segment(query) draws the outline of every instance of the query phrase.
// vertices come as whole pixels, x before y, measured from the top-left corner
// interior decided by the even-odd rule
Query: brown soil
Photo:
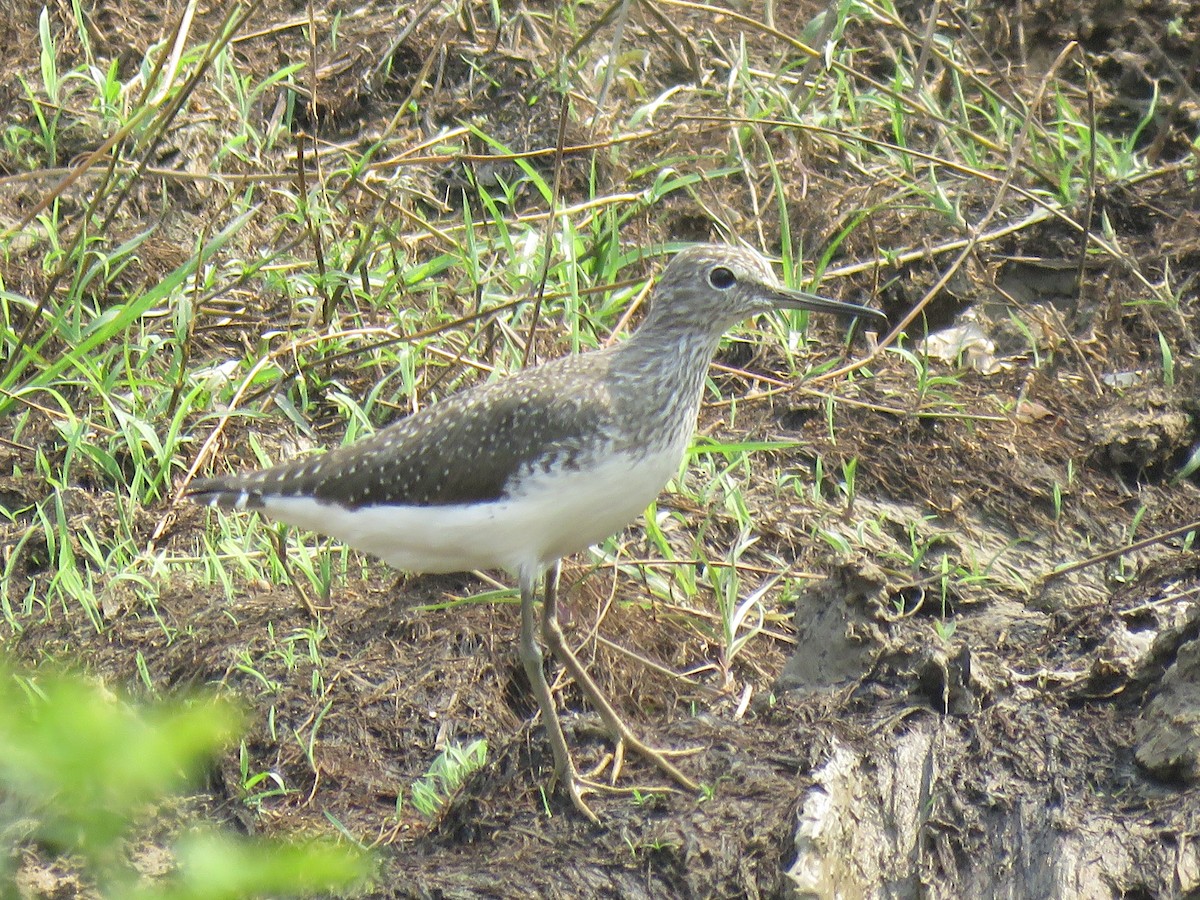
[[[941,6],[944,20],[978,39],[978,68],[1029,99],[1067,41],[1079,40],[1091,65],[1098,119],[1111,134],[1132,134],[1155,83],[1163,95],[1138,144],[1156,167],[1134,183],[1096,185],[1091,228],[1110,228],[1120,254],[1091,254],[1077,285],[1080,235],[1050,217],[975,248],[920,322],[935,332],[971,311],[996,346],[974,369],[931,360],[930,373],[956,379],[930,388],[896,355],[871,362],[872,377],[764,394],[751,372],[782,371],[781,359],[749,358],[734,344],[713,376],[724,397],[740,397],[732,426],[724,402],[705,408],[700,429],[733,440],[795,440],[799,449],[757,454],[744,490],[760,540],[741,560],[774,572],[785,559],[800,583],[793,622],[777,622],[729,664],[689,619],[649,601],[635,580],[568,560],[563,581],[573,634],[592,673],[655,744],[700,749],[680,765],[712,791],[698,798],[667,790],[639,759],[627,759],[622,784],[646,784],[643,795],[595,798],[603,827],[589,826],[559,796],[542,797],[552,762],[516,652],[516,606],[489,603],[425,609],[487,588],[471,576],[401,579],[377,565],[342,589],[314,623],[287,587],[248,584],[236,599],[182,580],[156,599],[157,616],[118,586],[106,593],[102,635],[82,615],[51,615],[8,639],[8,651],[27,661],[70,658],[135,691],[138,653],[162,691],[218,682],[245,697],[252,723],[244,743],[251,771],[274,770],[293,793],[246,806],[234,747],[187,815],[263,834],[348,832],[384,852],[371,896],[458,897],[1200,897],[1200,553],[1183,532],[1105,557],[1102,553],[1200,521],[1198,479],[1173,477],[1200,440],[1200,366],[1197,361],[1200,188],[1194,145],[1200,113],[1200,3],[1148,0],[1133,8],[1035,0],[964,24],[958,5]],[[521,150],[555,146],[558,104],[529,31],[486,34],[480,9],[452,18],[426,17],[403,39],[371,92],[362,88],[410,13],[373,3],[342,11],[337,58],[320,59],[319,112],[308,125],[328,142],[376,138],[435,59],[438,85],[421,96],[429,126],[468,119]],[[947,270],[956,253],[936,249],[965,236],[940,216],[887,204],[888,190],[817,147],[803,157],[774,135],[787,178],[809,183],[789,213],[807,247],[825,246],[860,209],[876,209],[871,226],[853,229],[832,268],[878,258],[879,247],[927,247],[920,258],[851,274],[842,296],[872,298],[897,321]],[[723,53],[744,33],[736,18],[635,3],[627,45],[648,50],[644,79],[651,97],[691,78],[693,65],[724,81]],[[488,739],[489,761],[434,824],[395,802],[448,740]],[[709,206],[756,234],[750,198],[716,187],[691,205],[676,198],[630,221],[622,240],[714,239]],[[269,71],[311,52],[289,4],[258,6],[237,51]],[[163,31],[161,6],[96,11],[94,53],[134,61]],[[177,263],[173,242],[208,228],[218,200],[201,181],[179,182],[151,269]],[[703,154],[709,127],[684,121],[636,142],[600,178],[617,182],[640,163]],[[697,534],[718,558],[739,536],[734,516],[666,494],[690,525],[670,535],[685,559]],[[17,72],[36,73],[37,2],[0,0]],[[573,685],[558,686],[568,737],[583,768],[608,752]],[[45,495],[27,450],[39,425],[26,423],[0,491],[8,509]],[[75,896],[74,874],[34,851],[22,856],[32,896]],[[264,310],[204,335],[213,345],[237,346],[288,300],[268,296]],[[178,508],[161,546],[194,553],[206,514]],[[97,524],[114,515],[101,486],[75,485],[72,513]],[[198,161],[212,155],[200,124],[186,124],[163,152]],[[954,195],[971,223],[986,213],[997,186],[964,180]],[[582,152],[563,160],[563,199],[579,199],[593,158]],[[799,35],[818,7],[775,3],[778,31]],[[780,41],[753,29],[744,36],[762,67],[787,58]],[[6,287],[38,296],[40,274],[7,262]],[[461,175],[438,162],[415,174],[430,191]],[[1183,299],[1174,310],[1151,303],[1149,285],[1169,283]],[[686,678],[663,674],[591,637],[595,624],[603,637]],[[636,525],[625,534],[628,558],[656,557]],[[267,652],[281,635],[301,635],[296,663]],[[19,212],[40,195],[10,180],[3,195]],[[839,490],[839,462],[858,459],[852,503]],[[800,474],[805,500],[778,489],[780,472]],[[1163,380],[1159,334],[1176,352],[1173,380]],[[20,83],[2,76],[0,108],[15,108]],[[96,137],[81,130],[63,157],[94,148]],[[823,500],[808,491],[818,456],[824,461]],[[920,34],[927,9],[904,4],[909,24]],[[1055,83],[1080,89],[1084,73],[1055,71]],[[778,249],[778,223],[762,222],[767,250]],[[143,511],[147,539],[168,507]],[[593,140],[583,121],[573,123],[568,144]],[[855,37],[883,58],[885,35]],[[533,4],[526,15],[543,24],[555,6]],[[275,689],[238,666],[245,653]],[[827,417],[824,389],[846,400]],[[659,12],[689,39],[667,37]],[[347,194],[371,218],[369,194]],[[307,657],[306,629],[319,647],[318,662]],[[13,570],[36,579],[37,559]],[[315,728],[315,769],[304,752]],[[938,146],[933,131],[909,140]],[[832,550],[838,533],[854,552]],[[697,104],[694,115],[729,113]],[[611,41],[611,22],[592,40]]]

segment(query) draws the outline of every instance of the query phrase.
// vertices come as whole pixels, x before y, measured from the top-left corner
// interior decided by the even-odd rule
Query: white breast
[[[619,531],[641,514],[678,468],[685,444],[647,455],[616,453],[594,466],[575,471],[563,470],[527,477],[513,497],[495,502],[431,506],[368,506],[353,510],[309,498],[264,496],[264,514],[295,526],[332,536],[401,570],[431,573],[500,568],[515,573],[540,570],[560,557],[579,551]]]

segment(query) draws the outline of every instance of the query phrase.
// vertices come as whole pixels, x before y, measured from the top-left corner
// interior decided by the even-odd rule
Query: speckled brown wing
[[[192,498],[208,505],[248,509],[261,508],[266,496],[308,496],[352,509],[375,505],[440,505],[490,501],[504,498],[526,473],[555,466],[578,467],[595,448],[594,439],[611,425],[612,413],[605,381],[603,353],[564,358],[501,381],[472,388],[423,410],[349,446],[249,474],[194,480],[187,491]]]

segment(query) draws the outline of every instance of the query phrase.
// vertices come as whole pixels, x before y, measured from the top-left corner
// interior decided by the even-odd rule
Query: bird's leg
[[[529,574],[522,572],[521,577],[521,628],[519,654],[540,709],[555,761],[555,779],[568,793],[575,808],[596,825],[600,820],[583,799],[583,790],[586,786],[575,768],[564,736],[551,691],[542,666],[543,657],[537,642],[535,622],[536,573]]]
[[[550,652],[561,662],[599,715],[615,745],[612,778],[614,782],[621,768],[625,746],[652,763],[665,774],[690,791],[698,791],[698,785],[678,769],[666,756],[696,752],[662,750],[650,747],[638,738],[623,720],[567,644],[557,616],[557,589],[560,565],[557,561],[546,576],[542,615],[542,632]]]

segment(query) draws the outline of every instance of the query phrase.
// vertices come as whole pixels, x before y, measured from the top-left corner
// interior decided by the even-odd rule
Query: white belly
[[[555,560],[600,541],[625,527],[640,515],[676,471],[684,449],[677,447],[650,456],[614,455],[598,466],[578,471],[561,471],[528,479],[517,496],[496,502],[434,506],[370,506],[353,510],[309,498],[266,496],[263,513],[288,524],[332,536],[397,568],[413,572],[432,573],[499,568],[515,573],[540,570]]]

